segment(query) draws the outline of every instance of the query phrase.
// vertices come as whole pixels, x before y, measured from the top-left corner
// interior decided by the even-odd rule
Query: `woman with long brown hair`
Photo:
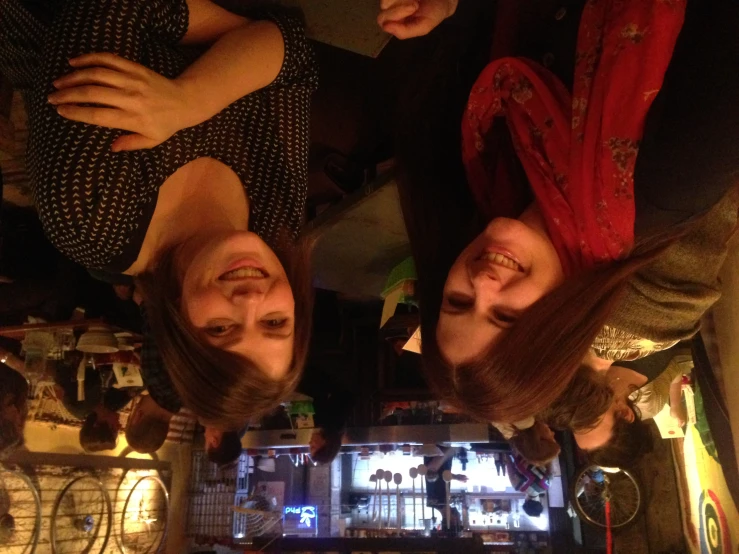
[[[307,188],[308,115],[311,95],[317,84],[316,66],[299,17],[278,8],[232,13],[207,0],[99,1],[91,0],[4,0],[0,5],[0,69],[24,95],[29,118],[28,161],[37,209],[48,238],[60,251],[87,268],[127,274],[137,279],[152,329],[169,375],[183,402],[204,422],[223,429],[239,429],[247,420],[276,406],[297,385],[307,353],[311,319],[310,278],[302,251],[294,246],[303,218]],[[181,46],[197,47],[198,58]]]
[[[731,99],[739,84],[730,73],[739,52],[733,30],[739,21],[737,7],[729,2],[686,2],[660,2],[586,1],[580,23],[572,92],[547,69],[529,60],[504,58],[489,65],[474,84],[462,122],[462,160],[440,166],[433,156],[422,157],[400,150],[407,169],[400,195],[418,268],[425,372],[434,389],[466,412],[488,421],[517,421],[543,410],[563,392],[614,310],[627,283],[722,198],[734,181],[738,155],[729,138],[739,122]],[[422,196],[432,196],[440,178],[468,182],[475,207],[464,226],[464,210],[442,203],[463,224],[445,228],[444,241],[434,242],[431,228],[446,216],[428,217],[434,208]],[[475,211],[484,230],[463,247],[475,233]]]

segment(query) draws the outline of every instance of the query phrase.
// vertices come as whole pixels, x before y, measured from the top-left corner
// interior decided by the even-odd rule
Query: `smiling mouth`
[[[500,253],[495,253],[489,252],[484,254],[478,259],[486,261],[495,265],[519,272],[524,272],[523,267],[513,259]]]
[[[262,279],[268,277],[268,274],[263,270],[253,267],[242,267],[222,274],[218,279],[222,281],[232,281],[246,279]]]

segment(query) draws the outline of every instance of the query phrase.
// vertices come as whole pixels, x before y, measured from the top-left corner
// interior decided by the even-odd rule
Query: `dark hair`
[[[636,465],[644,456],[653,450],[654,442],[652,431],[648,422],[642,421],[638,410],[631,400],[626,400],[635,415],[634,422],[629,422],[622,418],[618,418],[614,424],[610,440],[599,448],[587,451],[588,460],[597,465],[604,467],[630,468]]]
[[[542,513],[544,509],[542,503],[538,500],[528,499],[524,501],[522,507],[523,511],[530,517],[539,517]]]
[[[226,430],[240,430],[247,421],[267,413],[291,394],[299,381],[307,356],[310,341],[313,295],[309,258],[312,243],[305,239],[292,247],[276,252],[286,271],[295,301],[294,347],[292,361],[286,375],[278,379],[271,378],[249,359],[205,344],[199,339],[181,311],[180,304],[181,287],[176,275],[173,251],[162,254],[154,272],[138,276],[137,284],[144,298],[152,333],[160,350],[163,362],[184,405],[196,415],[202,424]]]
[[[14,422],[4,419],[0,419],[0,456],[11,453],[14,449],[24,445],[24,435],[21,429],[20,431]]]
[[[537,430],[537,425],[547,425],[538,420],[533,427],[518,431],[509,439],[509,442],[515,449],[528,463],[539,466],[545,466],[559,455],[561,449],[556,440],[546,440],[541,437]]]
[[[135,451],[139,453],[149,454],[157,451],[162,446],[166,439],[169,432],[169,422],[147,414],[142,414],[135,423],[131,421],[131,415],[125,430],[125,434],[128,445]]]
[[[0,411],[12,405],[19,411],[21,420],[25,425],[28,409],[27,401],[28,391],[28,382],[20,373],[0,363]],[[0,419],[0,454],[8,453],[13,449],[23,445],[24,441],[23,429],[18,427],[14,421],[4,419]]]
[[[317,431],[322,435],[325,443],[321,448],[311,455],[311,459],[315,462],[321,464],[326,464],[330,463],[335,459],[341,448],[343,436],[343,431],[339,430],[331,430],[321,429]]]
[[[238,433],[233,431],[227,431],[222,434],[221,440],[218,446],[214,448],[208,448],[206,453],[209,461],[221,467],[230,465],[238,459],[241,453],[242,449],[240,438]]]
[[[114,449],[117,445],[118,433],[111,425],[104,421],[98,421],[97,413],[91,412],[85,419],[79,433],[79,438],[80,444],[86,452],[95,452]]]
[[[610,407],[613,402],[614,394],[603,373],[594,370],[586,366],[580,366],[566,388],[554,402],[536,416],[553,429],[580,431],[591,429],[597,424],[601,417]]]

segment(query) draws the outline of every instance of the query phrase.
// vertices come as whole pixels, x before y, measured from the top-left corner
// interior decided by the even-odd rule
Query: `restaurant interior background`
[[[185,415],[174,418],[166,444],[154,455],[132,453],[121,434],[115,449],[93,454],[84,452],[78,441],[80,424],[59,402],[53,384],[42,380],[32,389],[25,448],[0,461],[0,550],[9,554],[203,552],[607,552],[611,540],[617,553],[727,553],[739,551],[739,515],[737,511],[739,442],[733,440],[739,428],[739,325],[739,243],[735,243],[723,274],[724,296],[706,317],[700,334],[690,345],[693,359],[682,394],[691,418],[685,428],[652,425],[656,448],[631,471],[603,471],[588,466],[569,433],[557,433],[563,453],[551,464],[549,490],[542,496],[543,514],[532,518],[522,510],[526,495],[515,490],[504,467],[511,448],[495,428],[449,411],[431,396],[421,376],[415,331],[419,315],[413,303],[410,249],[399,207],[392,154],[394,104],[408,80],[421,78],[435,50],[458,45],[452,35],[462,29],[469,48],[489,40],[495,1],[462,0],[452,28],[414,41],[393,41],[375,25],[377,0],[292,0],[303,6],[321,68],[321,85],[314,98],[307,231],[320,238],[314,253],[315,315],[309,366],[352,396],[341,452],[331,464],[318,465],[307,455],[314,422],[310,407],[285,405],[276,423],[253,422],[242,438],[243,451],[236,465],[221,470],[205,458],[202,428]],[[24,160],[27,125],[22,100],[0,75],[0,158],[2,190],[0,249],[0,347],[20,357],[24,366],[61,364],[77,350],[125,354],[140,348],[140,317],[110,289],[61,257],[46,241],[36,220]],[[423,474],[443,458],[447,471],[431,483]],[[441,490],[445,503],[430,506],[428,486]],[[63,321],[35,317],[41,307],[44,314],[73,313]],[[551,14],[558,21],[567,19],[566,1]],[[605,499],[611,507],[612,532],[605,529]],[[451,477],[465,474],[466,483]]]

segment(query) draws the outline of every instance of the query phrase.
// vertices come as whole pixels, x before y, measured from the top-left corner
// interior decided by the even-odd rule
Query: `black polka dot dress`
[[[189,27],[186,0],[68,0],[58,3],[54,17],[45,25],[31,15],[20,0],[0,0],[0,71],[23,91],[29,114],[29,137],[27,158],[37,209],[47,236],[60,251],[86,267],[122,272],[136,260],[154,211],[159,187],[180,167],[200,157],[213,157],[231,168],[240,177],[250,201],[250,228],[271,245],[286,233],[296,236],[301,226],[306,197],[309,112],[311,94],[318,84],[314,58],[299,19],[280,11],[265,11],[263,17],[274,21],[285,38],[285,59],[279,75],[270,86],[245,96],[200,125],[182,130],[154,149],[115,153],[109,147],[122,131],[71,121],[61,117],[47,101],[54,79],[70,72],[69,59],[88,52],[112,52],[173,79],[188,66],[188,58],[177,46]]]

